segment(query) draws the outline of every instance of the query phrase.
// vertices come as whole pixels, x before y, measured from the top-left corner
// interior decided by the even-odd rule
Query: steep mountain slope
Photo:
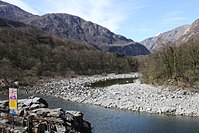
[[[18,20],[17,21],[29,18],[33,16],[33,14],[27,12],[14,5],[4,2],[0,1],[0,17],[3,18],[14,20]]]
[[[8,20],[3,18],[0,18],[0,27],[15,27],[16,28],[21,27],[25,27],[27,26],[23,23],[15,21]]]
[[[142,55],[144,51],[145,54],[149,54],[150,53],[144,46],[139,44],[140,43],[129,43],[122,46],[114,45],[112,45],[110,46],[109,49],[110,52],[114,52],[119,53],[123,55],[127,55],[131,56]],[[136,51],[136,53],[134,52],[131,51]]]
[[[198,19],[195,21],[188,27],[183,35],[184,36],[182,36],[178,39],[176,43],[178,44],[176,45],[179,45],[188,41],[191,39],[194,39],[194,37],[196,41],[196,38],[199,38],[197,37],[199,33],[199,19]]]
[[[135,47],[135,43],[137,48],[129,50],[124,53],[132,53],[128,55],[145,55],[149,53],[149,51],[140,44],[136,43],[132,40],[128,39],[123,36],[115,34],[109,30],[101,26],[96,24],[89,21],[86,21],[79,17],[67,14],[48,14],[41,16],[31,15],[33,14],[28,13],[17,7],[7,3],[1,2],[0,5],[0,17],[6,18],[14,20],[19,20],[27,24],[32,25],[41,29],[46,32],[50,33],[51,35],[55,35],[62,38],[63,39],[71,39],[77,41],[89,43],[91,45],[101,50],[107,51],[111,51],[110,48],[113,44],[117,44],[118,49],[119,47],[123,48],[123,45],[129,45],[129,47]],[[115,51],[118,52],[119,54],[119,51]]]
[[[124,37],[113,33],[107,29],[99,25],[93,23],[89,21],[84,20],[79,17],[67,14],[47,14],[40,17],[39,16],[35,16],[29,19],[26,19],[24,22],[27,24],[33,25],[42,29],[45,31],[54,35],[57,35],[63,38],[70,38],[70,39],[82,41],[87,42],[101,49],[106,50],[106,47],[110,44],[116,44],[114,43],[121,44],[128,43],[133,41]]]
[[[151,52],[159,50],[160,48],[165,46],[168,45],[175,43],[181,36],[183,36],[189,27],[189,25],[183,25],[185,26],[178,27],[174,29],[164,33],[162,33],[154,37],[149,38],[144,40],[141,42],[140,43],[144,45],[144,46],[148,48],[147,49],[151,51]]]
[[[141,44],[137,43],[130,39],[128,39],[123,36],[114,34],[109,30],[99,25],[93,23],[89,21],[86,21],[80,18],[81,17],[74,16],[67,14],[47,14],[41,17],[35,16],[29,19],[27,19],[23,21],[27,24],[33,25],[40,28],[44,31],[45,31],[54,35],[56,35],[62,38],[69,38],[78,41],[82,41],[88,43],[97,48],[105,51],[116,52],[126,55],[144,55],[149,54],[149,51],[144,47]],[[117,43],[117,49],[113,50],[112,49],[115,43],[116,45]],[[122,49],[127,45],[132,49]],[[136,48],[132,47],[136,46]]]

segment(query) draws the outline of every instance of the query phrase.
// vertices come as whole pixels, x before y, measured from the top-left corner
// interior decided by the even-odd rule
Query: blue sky
[[[43,15],[47,13],[66,13],[78,16],[88,21],[92,21],[109,29],[113,32],[117,34],[123,35],[136,41],[141,41],[147,38],[155,35],[161,32],[165,32],[169,30],[185,24],[190,24],[194,21],[199,18],[199,0],[38,0],[2,0],[4,1],[16,5],[25,10],[34,14],[39,15]]]

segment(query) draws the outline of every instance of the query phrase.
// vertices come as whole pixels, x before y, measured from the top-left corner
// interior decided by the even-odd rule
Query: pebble
[[[76,78],[62,80],[60,81],[53,81],[26,89],[31,93],[49,94],[53,96],[80,103],[93,104],[104,107],[110,108],[114,107],[120,109],[152,113],[160,113],[178,115],[199,116],[199,93],[195,92],[195,93],[180,89],[175,89],[168,87],[161,87],[163,86],[156,87],[151,85],[145,84],[141,84],[138,79],[136,82],[122,85],[114,85],[106,87],[100,88],[92,88],[85,86],[95,82],[109,79],[122,78],[130,78],[139,77],[142,75],[138,73],[131,73],[129,74],[108,74],[105,76],[100,75],[88,76],[80,76]]]

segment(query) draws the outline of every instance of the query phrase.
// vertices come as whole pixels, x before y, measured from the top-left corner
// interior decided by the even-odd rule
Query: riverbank
[[[144,112],[153,113],[160,113],[176,115],[199,116],[199,93],[196,92],[194,93],[187,90],[167,88],[163,87],[155,87],[151,85],[141,84],[138,80],[133,83],[121,85],[116,85],[100,88],[92,88],[87,86],[90,84],[99,81],[118,78],[132,78],[139,77],[139,74],[135,73],[130,74],[110,74],[102,76],[98,75],[92,76],[91,77],[85,76],[81,76],[76,78],[68,79],[57,81],[53,81],[32,87],[25,88],[25,90],[20,90],[24,93],[36,93],[44,95],[50,95],[68,100],[79,103],[93,104],[104,107],[109,108],[117,108],[125,110]]]

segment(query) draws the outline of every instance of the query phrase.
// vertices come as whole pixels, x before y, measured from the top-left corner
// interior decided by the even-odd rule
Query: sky
[[[199,18],[199,0],[2,0],[15,5],[25,10],[36,15],[43,15],[49,13],[65,13],[73,15],[78,16],[84,19],[98,24],[102,26],[107,28],[113,32],[124,36],[133,40],[139,42],[145,39],[167,31],[186,24],[190,24]]]

